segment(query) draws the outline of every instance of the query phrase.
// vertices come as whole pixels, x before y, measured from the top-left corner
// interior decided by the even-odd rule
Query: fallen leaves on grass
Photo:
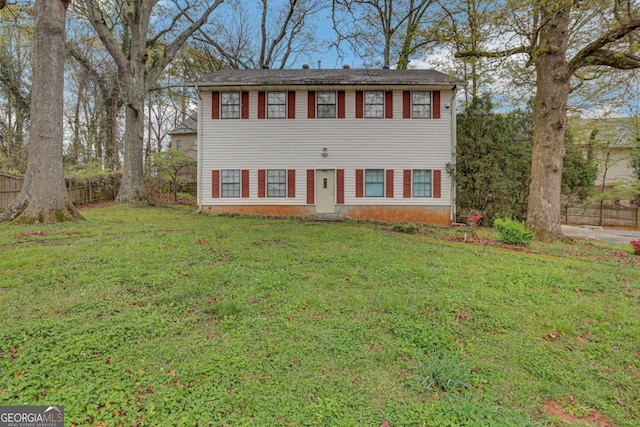
[[[548,334],[543,337],[545,340],[550,341],[559,338],[562,334],[562,332],[560,331],[551,330]]]
[[[15,237],[18,238],[22,238],[36,236],[44,236],[48,233],[44,230],[37,230],[35,231],[28,231],[17,233],[16,233]]]
[[[551,249],[541,248],[533,248],[499,242],[487,237],[481,237],[472,233],[466,236],[456,235],[446,235],[441,237],[444,241],[457,242],[477,245],[497,247],[516,251],[536,254],[553,255],[577,259],[592,261],[614,261],[620,264],[640,267],[640,263],[638,257],[627,251],[612,249],[605,247],[600,247],[590,242],[574,239],[568,239],[574,247],[560,252]]]

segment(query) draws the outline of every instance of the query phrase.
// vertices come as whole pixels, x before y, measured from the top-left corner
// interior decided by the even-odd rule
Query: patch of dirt
[[[16,239],[17,238],[23,238],[35,236],[45,236],[49,233],[43,230],[38,230],[36,231],[27,231],[15,234]]]
[[[600,412],[592,408],[588,415],[580,417],[574,415],[566,409],[566,406],[571,406],[575,404],[572,398],[568,398],[566,404],[564,405],[560,402],[550,399],[544,402],[542,409],[545,414],[558,419],[566,423],[571,424],[585,425],[599,427],[613,427],[617,426]]]

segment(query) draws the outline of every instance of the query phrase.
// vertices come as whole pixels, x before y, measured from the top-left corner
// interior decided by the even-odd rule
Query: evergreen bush
[[[496,218],[494,221],[494,228],[499,231],[498,241],[505,243],[525,246],[529,246],[535,237],[535,233],[527,228],[524,223],[510,218]]]

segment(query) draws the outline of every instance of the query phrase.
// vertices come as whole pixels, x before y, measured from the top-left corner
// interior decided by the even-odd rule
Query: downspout
[[[456,121],[457,117],[456,112],[456,105],[455,98],[457,90],[457,86],[453,86],[453,93],[451,101],[451,135],[452,133],[451,142],[451,159],[452,169],[455,170],[456,166],[457,129],[457,125]],[[457,214],[456,209],[457,200],[456,195],[456,185],[454,180],[454,176],[451,176],[451,206],[450,219],[452,224],[456,222],[456,218]]]
[[[202,99],[201,94],[197,85],[195,85],[195,89],[197,94],[198,99],[197,118],[197,132],[196,136],[197,146],[197,154],[196,158],[197,162],[197,199],[198,211],[200,212],[202,208],[202,145],[203,147],[202,138],[203,135],[202,130],[202,109]]]

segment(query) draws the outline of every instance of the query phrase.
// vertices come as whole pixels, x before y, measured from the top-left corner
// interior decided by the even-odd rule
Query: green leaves
[[[494,217],[505,216],[521,217],[524,213],[531,166],[531,131],[532,125],[530,116],[522,112],[515,112],[504,114],[493,113],[490,98],[477,99],[463,113],[458,116],[456,160],[454,175],[457,191],[458,207],[463,215],[473,212],[481,212],[490,225]]]
[[[494,222],[494,228],[499,231],[498,241],[509,244],[528,246],[531,244],[535,236],[534,232],[527,229],[524,223],[510,218],[496,218]]]

